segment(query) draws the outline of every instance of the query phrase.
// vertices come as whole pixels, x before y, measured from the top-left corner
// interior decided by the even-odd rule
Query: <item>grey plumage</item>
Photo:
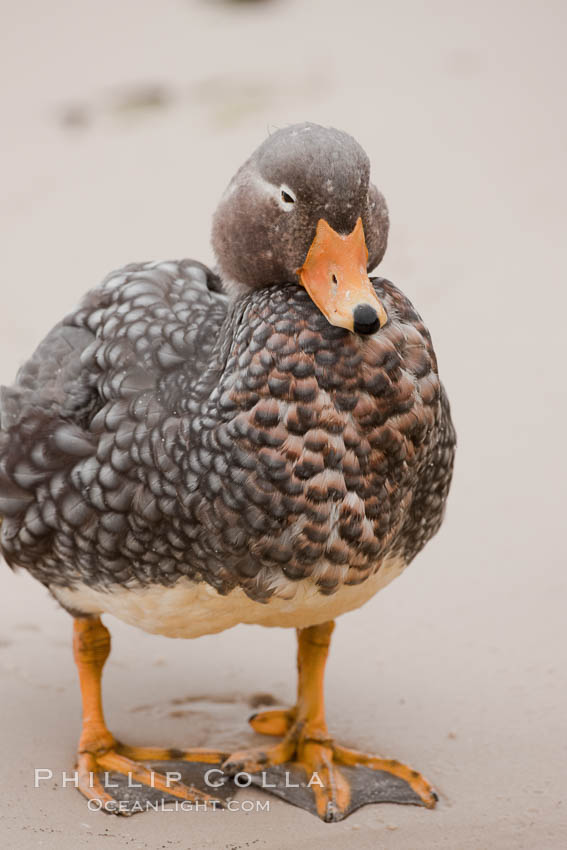
[[[214,238],[221,272],[236,282],[247,281],[248,291],[229,300],[218,277],[194,260],[130,265],[111,275],[50,333],[1,396],[0,479],[1,549],[9,564],[22,566],[47,586],[73,586],[78,582],[110,590],[117,586],[173,585],[182,576],[206,582],[223,595],[240,586],[254,601],[268,601],[280,575],[293,582],[311,576],[323,594],[333,594],[343,584],[363,583],[394,552],[409,562],[440,526],[452,472],[455,436],[428,331],[408,300],[394,285],[378,277],[373,284],[388,313],[388,324],[368,339],[329,324],[293,275],[313,238],[314,222],[323,211],[338,229],[348,233],[359,214],[364,220],[371,268],[381,258],[386,245],[388,220],[384,199],[369,182],[368,159],[348,135],[302,124],[295,135],[275,134],[241,170],[215,217]],[[272,205],[263,220],[254,184],[255,172],[264,180],[293,184],[306,209],[295,220]],[[287,171],[279,165],[289,145],[301,154]],[[271,238],[272,262],[254,245]],[[332,194],[321,181],[323,172],[333,185]],[[317,149],[327,158],[322,167],[315,157]]]

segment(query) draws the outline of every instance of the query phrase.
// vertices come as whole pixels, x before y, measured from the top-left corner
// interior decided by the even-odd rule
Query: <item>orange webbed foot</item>
[[[267,734],[283,735],[282,741],[273,746],[252,748],[235,752],[223,763],[222,768],[227,774],[249,773],[252,783],[290,803],[317,815],[327,823],[341,820],[365,804],[387,802],[420,805],[433,809],[438,798],[431,785],[417,772],[395,760],[386,759],[340,746],[327,736],[326,729],[314,727],[309,721],[295,722],[296,709],[265,711],[250,718],[252,727]]]
[[[182,801],[210,808],[225,808],[225,801],[197,786],[195,782],[201,785],[208,765],[217,766],[227,757],[225,753],[208,750],[183,750],[148,747],[130,747],[115,741],[110,745],[102,748],[93,746],[90,751],[82,749],[77,756],[78,789],[88,800],[93,802],[96,810],[121,815],[129,815],[146,810],[149,806],[168,801]]]

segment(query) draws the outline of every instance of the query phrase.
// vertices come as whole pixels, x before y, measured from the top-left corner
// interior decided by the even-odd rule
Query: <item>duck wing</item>
[[[115,432],[119,426],[134,428],[144,418],[167,406],[167,399],[159,388],[171,381],[171,371],[183,363],[184,382],[196,385],[202,379],[227,311],[227,297],[222,293],[219,279],[207,267],[190,259],[174,262],[131,264],[109,275],[99,286],[87,293],[75,310],[54,327],[19,371],[13,386],[0,388],[0,516],[4,518],[0,547],[8,561],[29,566],[23,553],[29,549],[30,560],[49,548],[50,529],[54,530],[63,522],[73,523],[88,519],[86,507],[77,496],[93,483],[88,481],[91,469],[107,476],[109,485],[116,484],[116,475],[124,474],[124,484],[135,476],[135,470],[120,467],[121,458],[116,458],[117,468],[107,466],[104,450],[104,434]],[[134,492],[127,486],[119,489],[132,498]]]

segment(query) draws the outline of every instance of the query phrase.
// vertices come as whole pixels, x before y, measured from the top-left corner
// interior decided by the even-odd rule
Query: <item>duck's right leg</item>
[[[152,770],[139,762],[170,761],[186,761],[219,764],[228,754],[206,749],[185,750],[126,746],[117,741],[107,728],[103,715],[101,685],[102,670],[110,652],[110,634],[98,617],[76,617],[74,621],[74,656],[79,675],[82,698],[83,720],[77,758],[78,786],[82,794],[90,800],[96,800],[104,811],[122,814],[130,814],[127,808],[117,806],[115,798],[109,794],[99,776],[100,772],[117,773],[127,776],[132,787],[139,783],[180,799],[223,807],[224,802],[192,786],[186,785],[166,775]]]

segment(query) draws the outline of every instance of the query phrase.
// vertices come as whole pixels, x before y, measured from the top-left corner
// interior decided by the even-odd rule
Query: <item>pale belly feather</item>
[[[100,590],[80,584],[72,588],[50,587],[51,593],[66,607],[89,614],[108,613],[147,632],[180,638],[193,638],[222,631],[241,623],[277,627],[303,628],[322,623],[361,606],[402,572],[406,564],[400,556],[385,559],[375,573],[359,585],[344,585],[331,595],[322,595],[311,578],[295,582],[284,579],[279,584],[274,595],[267,603],[254,602],[239,587],[224,596],[204,582],[196,583],[183,578],[171,587],[153,585],[148,587],[114,588],[110,591]]]

